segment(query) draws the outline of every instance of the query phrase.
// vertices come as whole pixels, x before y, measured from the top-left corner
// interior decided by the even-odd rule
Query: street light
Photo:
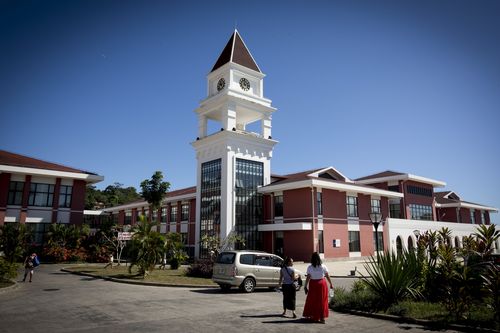
[[[378,227],[382,220],[382,214],[379,212],[373,212],[369,214],[370,219],[375,229],[376,246],[377,258],[377,262],[379,262],[379,250],[378,231]]]

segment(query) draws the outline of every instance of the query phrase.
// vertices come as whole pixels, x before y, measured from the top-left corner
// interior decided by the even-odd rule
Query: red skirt
[[[322,279],[318,280],[309,280],[308,292],[305,303],[304,307],[303,316],[314,321],[319,321],[319,320],[327,318],[329,314],[328,299],[328,289],[326,281],[323,277]]]

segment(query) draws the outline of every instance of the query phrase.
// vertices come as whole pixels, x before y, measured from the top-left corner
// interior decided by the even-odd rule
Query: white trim
[[[149,203],[146,201],[140,201],[142,202],[138,202],[127,204],[106,208],[102,210],[105,213],[116,212],[121,210],[125,210],[135,208],[148,207]],[[181,201],[181,205],[184,200],[186,200],[187,201],[183,204],[189,203],[188,199],[196,199],[196,194],[195,192],[193,193],[189,193],[187,194],[164,198],[162,202],[162,205],[168,203],[176,202]]]
[[[88,216],[97,215],[103,215],[104,213],[104,211],[102,210],[84,210],[83,213],[85,215],[90,215]]]
[[[291,223],[269,224],[262,224],[258,225],[258,231],[282,231],[303,230],[312,230],[312,227],[310,222],[298,222],[296,223]]]
[[[448,203],[444,204],[436,203],[436,208],[447,208],[451,207],[462,208],[460,207],[484,210],[492,212],[498,212],[498,209],[493,207],[483,206],[478,204],[466,203],[462,202],[459,202],[455,203]]]
[[[355,181],[356,183],[365,184],[369,184],[385,182],[404,180],[411,180],[432,185],[435,187],[445,187],[446,183],[442,181],[432,179],[411,174],[403,174],[397,175],[389,176],[359,180]]]
[[[95,175],[84,173],[68,172],[42,169],[23,167],[12,166],[6,165],[0,165],[0,172],[5,172],[9,173],[26,174],[42,176],[49,176],[61,178],[68,178],[75,179],[84,180],[88,183],[96,183],[104,180],[104,176]]]

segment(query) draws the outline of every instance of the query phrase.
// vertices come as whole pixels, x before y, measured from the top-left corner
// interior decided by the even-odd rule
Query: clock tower
[[[204,244],[200,244],[200,240],[204,235],[217,236],[222,240],[233,232],[245,238],[247,248],[256,249],[261,248],[261,237],[257,229],[262,220],[263,203],[261,194],[257,193],[257,187],[270,184],[270,163],[273,148],[277,141],[273,140],[271,134],[272,113],[277,110],[271,106],[271,100],[265,98],[263,92],[263,80],[265,76],[256,63],[236,29],[207,77],[207,96],[195,111],[198,118],[198,137],[192,144],[196,153],[197,165],[196,224],[196,257],[204,257],[208,254]]]

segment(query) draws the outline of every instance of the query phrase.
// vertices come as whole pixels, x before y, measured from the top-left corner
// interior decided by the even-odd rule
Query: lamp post
[[[377,262],[379,262],[379,250],[378,231],[378,227],[382,220],[382,214],[379,212],[373,212],[369,214],[370,219],[375,229],[376,250],[377,254]]]

